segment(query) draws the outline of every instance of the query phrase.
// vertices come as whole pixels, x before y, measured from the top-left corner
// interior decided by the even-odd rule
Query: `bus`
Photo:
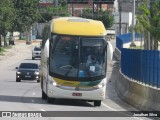
[[[101,101],[105,99],[107,78],[106,72],[107,70],[107,49],[106,30],[102,22],[90,19],[86,19],[77,17],[60,17],[54,19],[48,24],[44,28],[43,32],[44,37],[42,41],[41,55],[40,68],[40,76],[42,95],[42,99],[46,99],[48,103],[53,103],[55,99],[73,99],[89,101],[94,103],[94,106],[101,106]]]

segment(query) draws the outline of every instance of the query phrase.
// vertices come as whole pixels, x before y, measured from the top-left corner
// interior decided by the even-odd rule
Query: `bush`
[[[3,52],[6,50],[2,47],[0,47],[0,55],[3,55]]]

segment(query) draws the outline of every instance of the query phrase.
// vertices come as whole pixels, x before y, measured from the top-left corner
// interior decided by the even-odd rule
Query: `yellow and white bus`
[[[101,106],[101,101],[105,99],[106,86],[107,78],[106,74],[107,66],[107,41],[105,38],[106,34],[106,30],[102,22],[94,20],[75,17],[61,17],[59,18],[53,19],[48,27],[45,31],[45,36],[48,36],[48,39],[44,39],[42,42],[41,61],[40,77],[41,83],[42,95],[42,99],[47,99],[48,103],[54,102],[54,100],[58,98],[67,99],[76,99],[89,101],[93,101],[95,106]]]

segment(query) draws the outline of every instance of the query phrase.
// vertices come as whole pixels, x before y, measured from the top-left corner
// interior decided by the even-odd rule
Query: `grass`
[[[0,48],[0,55],[5,55],[3,53],[5,52],[5,48],[1,47]]]
[[[144,49],[143,45],[142,47],[140,46],[136,46],[134,47],[130,47],[130,49]]]
[[[8,46],[6,47],[0,47],[0,54],[1,56],[5,54],[3,53],[6,52],[6,49],[11,49],[12,47],[13,46]]]

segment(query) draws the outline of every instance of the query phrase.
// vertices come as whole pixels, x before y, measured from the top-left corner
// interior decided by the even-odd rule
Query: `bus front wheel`
[[[42,91],[42,99],[45,100],[47,99],[47,96],[43,90]]]
[[[56,98],[53,98],[47,97],[47,102],[49,103],[53,103],[55,99]]]
[[[96,100],[95,102],[94,100],[94,106],[101,106],[101,101],[100,100]]]

